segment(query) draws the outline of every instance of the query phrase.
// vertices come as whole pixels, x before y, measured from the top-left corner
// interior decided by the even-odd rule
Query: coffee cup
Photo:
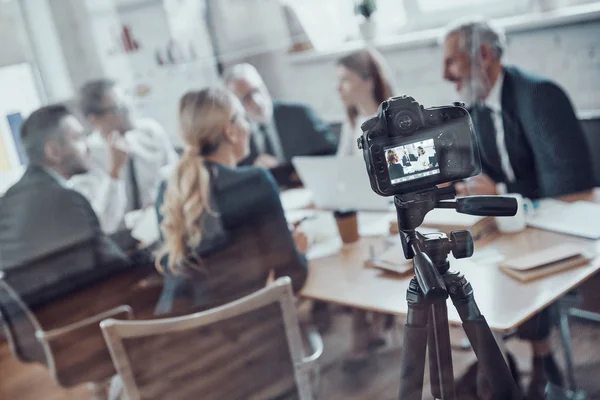
[[[517,212],[514,216],[508,217],[497,217],[495,218],[498,231],[504,233],[514,233],[522,231],[526,228],[527,223],[527,219],[526,217],[534,212],[533,204],[531,200],[523,197],[522,194],[514,193],[503,195],[507,197],[514,197],[517,201]]]
[[[337,225],[339,233],[343,243],[347,244],[356,242],[360,239],[358,228],[357,211],[353,209],[346,209],[344,210],[338,210],[334,211],[334,215]]]

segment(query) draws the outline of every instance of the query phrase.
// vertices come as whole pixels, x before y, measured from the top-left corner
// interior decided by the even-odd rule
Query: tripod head
[[[515,198],[496,196],[472,196],[455,199],[456,192],[452,186],[443,188],[434,187],[422,191],[395,196],[394,203],[396,208],[399,228],[405,259],[412,259],[416,278],[421,289],[426,299],[431,300],[448,297],[446,287],[440,275],[448,270],[449,266],[447,256],[451,251],[455,258],[468,258],[473,254],[474,246],[470,232],[463,230],[450,232],[450,239],[443,233],[436,233],[424,235],[415,230],[423,221],[427,213],[435,208],[451,208],[460,213],[483,216],[514,216],[517,211],[517,202]]]

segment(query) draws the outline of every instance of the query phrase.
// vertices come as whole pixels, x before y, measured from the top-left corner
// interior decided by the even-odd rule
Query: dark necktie
[[[263,141],[264,145],[264,152],[268,154],[275,155],[273,147],[270,138],[268,134],[268,129],[266,125],[265,124],[261,124],[260,126],[259,124],[259,131]]]
[[[135,164],[131,154],[128,159],[128,164],[129,180],[131,185],[131,189],[132,201],[133,210],[141,209],[142,206],[141,203],[139,188],[135,168]]]
[[[486,106],[481,104],[474,107],[473,118],[474,124],[477,130],[477,135],[480,143],[479,144],[481,155],[486,171],[495,181],[506,181],[503,171],[499,151],[497,147],[495,126],[493,120],[492,110]]]

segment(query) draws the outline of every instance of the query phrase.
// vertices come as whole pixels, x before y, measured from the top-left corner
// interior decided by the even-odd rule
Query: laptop
[[[316,156],[297,156],[291,159],[296,171],[304,185],[311,193],[316,207],[322,209],[354,209],[368,211],[392,211],[392,198],[379,196],[372,191],[365,165],[362,157]]]

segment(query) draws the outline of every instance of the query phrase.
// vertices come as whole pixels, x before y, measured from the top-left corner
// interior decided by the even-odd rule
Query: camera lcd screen
[[[434,141],[433,139],[428,139],[423,141],[419,141],[399,146],[389,147],[384,149],[391,184],[396,184],[417,179],[439,174],[440,172]]]

